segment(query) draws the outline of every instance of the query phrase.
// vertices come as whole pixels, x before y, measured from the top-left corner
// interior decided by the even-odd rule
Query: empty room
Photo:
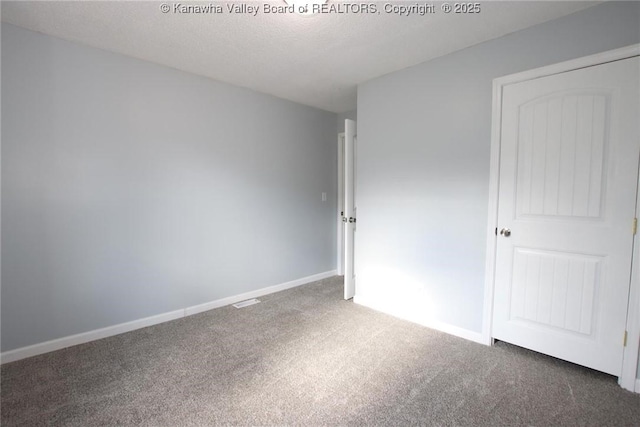
[[[640,1],[343,1],[339,0],[171,1],[1,1],[0,422],[1,426],[416,425],[513,426],[640,426],[640,242],[638,238],[640,155]]]

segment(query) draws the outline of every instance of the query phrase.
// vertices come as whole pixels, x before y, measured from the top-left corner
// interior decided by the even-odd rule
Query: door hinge
[[[632,231],[633,235],[636,235],[637,231],[637,225],[638,221],[637,218],[634,218],[633,220],[632,227]]]
[[[626,347],[627,343],[627,338],[628,334],[626,330],[625,330],[624,334],[623,343],[623,347]]]

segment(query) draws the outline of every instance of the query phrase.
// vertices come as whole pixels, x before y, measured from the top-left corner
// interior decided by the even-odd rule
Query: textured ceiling
[[[167,1],[170,11],[162,14],[160,1],[121,2],[73,1],[55,2],[2,1],[2,21],[69,40],[150,61],[338,113],[356,108],[356,85],[371,79],[494,38],[592,6],[594,2],[570,1],[504,2],[482,1],[480,13],[467,15],[441,12],[442,2],[434,2],[435,13],[406,16],[385,12],[385,2],[374,3],[378,13],[327,13],[308,16],[286,13],[264,13],[264,4],[286,5],[285,1],[185,2]],[[210,4],[222,6],[223,13],[180,13],[176,5],[205,6]],[[227,7],[231,4],[259,7],[259,12],[254,16],[249,13],[229,13]],[[390,4],[406,6],[425,2],[401,1]],[[344,2],[329,0],[328,6],[346,6]]]

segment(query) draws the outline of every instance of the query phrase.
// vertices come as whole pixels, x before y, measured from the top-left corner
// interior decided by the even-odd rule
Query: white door
[[[356,176],[355,171],[356,162],[355,161],[356,152],[355,148],[356,142],[356,122],[352,120],[345,120],[344,181],[344,194],[345,198],[343,219],[345,248],[344,253],[344,298],[349,299],[353,298],[355,294],[354,253],[356,218],[355,195],[356,190],[355,183]]]
[[[504,86],[503,91],[496,266],[492,337],[618,376],[621,371],[630,277],[640,147],[639,116],[639,61],[637,57]]]
[[[344,217],[345,201],[344,193],[345,187],[344,181],[345,171],[345,164],[344,160],[345,152],[345,134],[341,132],[338,136],[338,192],[337,215],[337,275],[344,276],[344,255],[345,251],[344,228],[343,221]]]

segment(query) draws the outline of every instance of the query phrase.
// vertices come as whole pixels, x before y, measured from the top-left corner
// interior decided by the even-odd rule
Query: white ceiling
[[[193,14],[161,13],[159,1],[122,2],[72,1],[56,2],[2,1],[2,21],[51,35],[157,63],[337,113],[348,111],[356,108],[356,85],[371,79],[494,38],[592,6],[594,2],[572,1],[503,2],[485,1],[481,3],[481,13],[472,15],[445,14],[440,9],[442,2],[435,2],[436,13],[423,16],[401,16],[384,13],[384,2],[375,3],[380,14],[320,14],[309,16],[293,14],[266,14],[261,10],[256,16],[227,13],[225,2],[212,2],[224,6],[223,14]],[[244,1],[244,3],[261,7],[266,1]],[[183,0],[182,5],[206,4],[211,3]],[[284,0],[270,0],[271,5],[284,5]],[[401,1],[394,4],[412,5],[415,1]],[[179,1],[167,0],[171,7]],[[329,4],[341,3],[336,0],[329,0]]]

